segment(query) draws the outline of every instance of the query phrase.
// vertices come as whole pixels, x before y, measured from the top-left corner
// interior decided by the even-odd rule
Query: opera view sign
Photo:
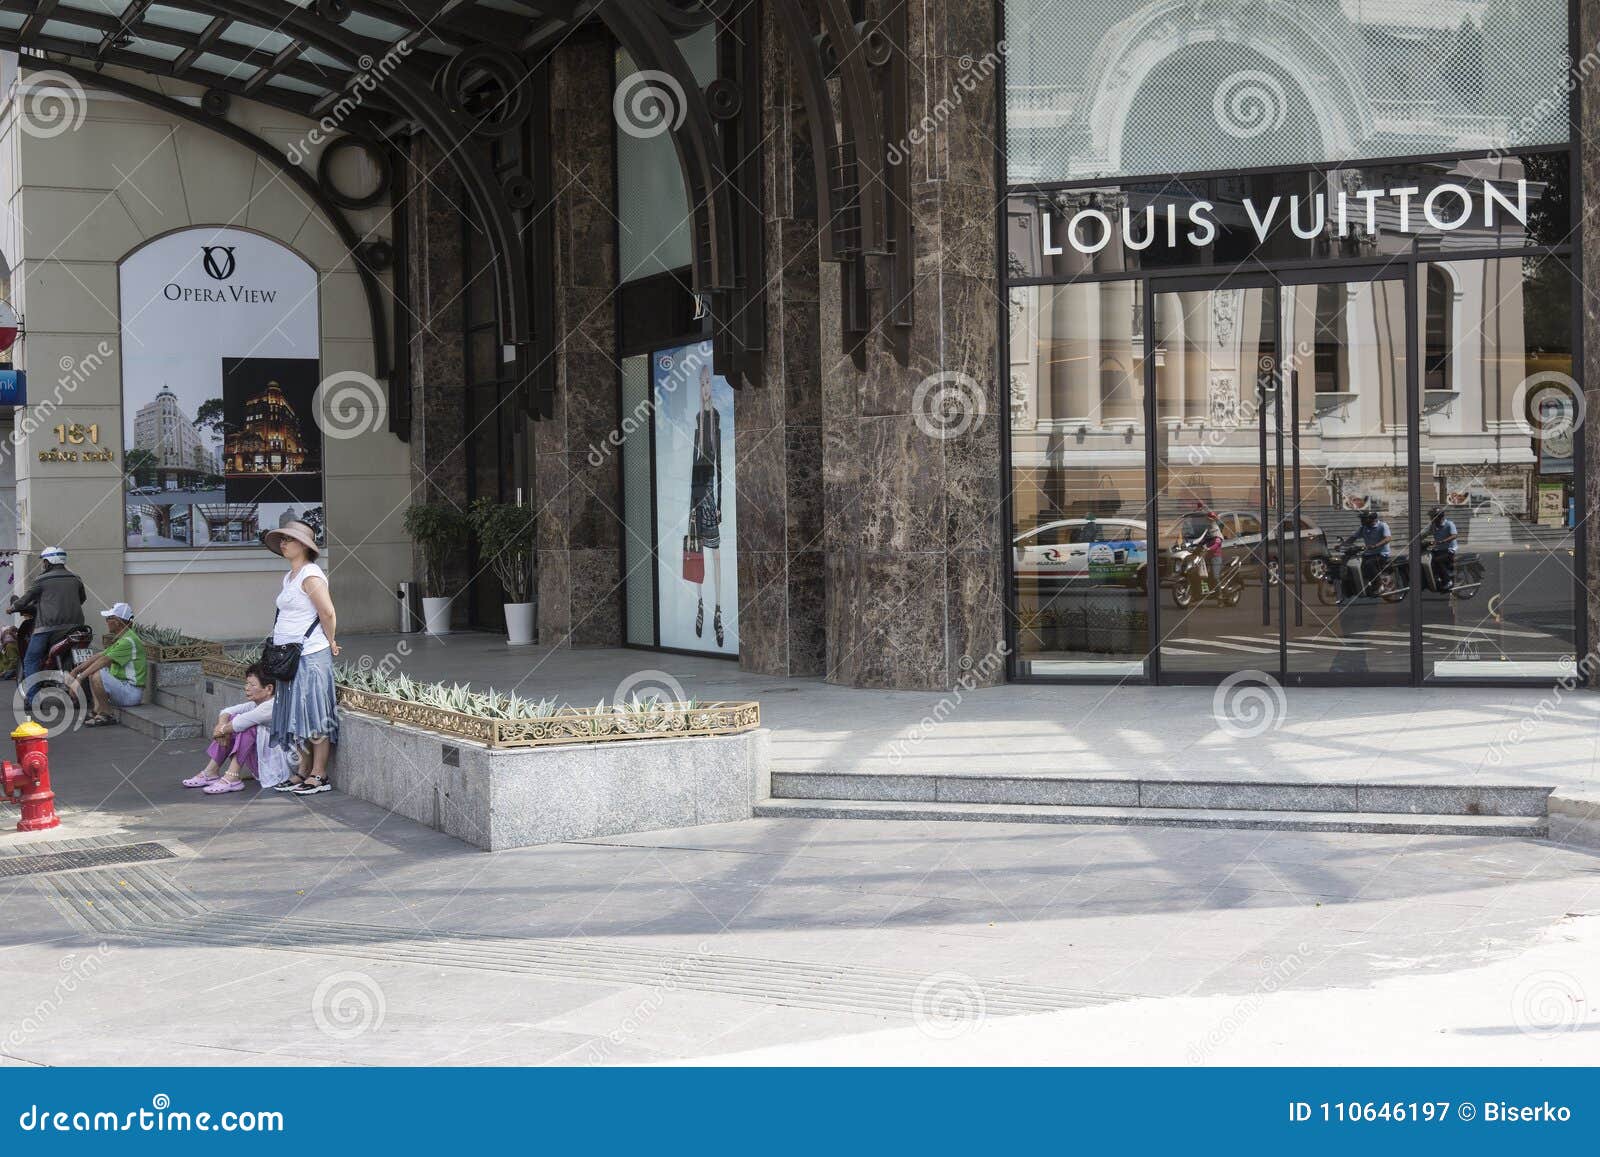
[[[313,398],[320,378],[317,270],[292,250],[260,234],[235,228],[197,227],[161,235],[128,255],[119,265],[126,541],[128,548],[195,548],[257,545],[260,531],[300,518],[320,527],[323,517],[322,438],[313,416]]]

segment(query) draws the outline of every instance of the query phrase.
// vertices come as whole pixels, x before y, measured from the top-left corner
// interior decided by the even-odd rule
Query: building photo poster
[[[264,236],[242,229],[205,227],[180,230],[161,236],[132,253],[119,265],[124,444],[125,543],[131,548],[181,548],[258,545],[260,532],[297,517],[319,526],[322,520],[322,444],[310,403],[319,382],[318,278],[315,269],[292,250]]]
[[[712,372],[711,343],[705,342],[658,352],[652,358],[652,390],[654,415],[659,644],[664,647],[732,656],[739,652],[736,492],[734,468],[734,400],[731,385]]]

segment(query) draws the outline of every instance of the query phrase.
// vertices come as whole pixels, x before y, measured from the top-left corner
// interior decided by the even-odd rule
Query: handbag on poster
[[[697,535],[691,532],[683,537],[683,577],[686,581],[696,584],[703,584],[705,570],[704,555]]]

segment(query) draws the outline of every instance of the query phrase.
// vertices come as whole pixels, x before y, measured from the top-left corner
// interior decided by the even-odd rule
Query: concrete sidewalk
[[[774,769],[788,771],[1027,774],[1172,779],[1600,786],[1600,695],[1584,691],[1559,693],[1549,686],[1509,689],[1471,687],[1295,689],[1252,703],[1238,692],[1220,708],[1234,720],[1233,732],[1254,730],[1260,717],[1249,713],[1264,703],[1268,721],[1259,735],[1242,738],[1220,725],[1216,689],[1205,687],[1011,685],[962,693],[869,691],[837,687],[815,678],[778,678],[744,673],[731,661],[625,649],[508,648],[499,636],[471,633],[436,639],[421,635],[352,637],[343,641],[345,661],[385,661],[414,678],[447,679],[589,705],[625,689],[675,689],[700,699],[757,699],[773,736]],[[402,640],[410,654],[395,653]]]
[[[0,834],[0,959],[11,974],[53,979],[0,1011],[0,1054],[16,1063],[353,1064],[618,1063],[708,1057],[903,1028],[941,1040],[975,1008],[990,1020],[1120,1006],[1130,1000],[1362,988],[1396,975],[1424,978],[1501,961],[1509,971],[1460,1011],[1460,1024],[1526,1030],[1514,979],[1529,971],[1519,963],[1577,913],[1600,910],[1600,857],[1538,840],[942,823],[764,820],[487,854],[336,792],[310,799],[251,791],[211,798],[177,785],[202,762],[198,740],[155,744],[117,728],[64,734],[51,747],[68,824],[47,839]],[[94,835],[111,844],[160,843],[174,858],[94,869],[14,876],[15,854]],[[1371,1061],[1403,1063],[1424,1055],[1415,1041],[1370,1024]],[[1551,1061],[1600,1038],[1569,1033],[1535,1056]],[[1499,1036],[1474,1036],[1474,1058],[1492,1064]]]

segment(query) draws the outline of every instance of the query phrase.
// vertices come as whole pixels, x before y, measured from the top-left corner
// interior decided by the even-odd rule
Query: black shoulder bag
[[[277,644],[268,639],[261,652],[260,665],[268,679],[277,683],[293,682],[302,653],[304,640],[310,637],[321,621],[315,617],[300,642]],[[275,614],[274,623],[278,620]]]

